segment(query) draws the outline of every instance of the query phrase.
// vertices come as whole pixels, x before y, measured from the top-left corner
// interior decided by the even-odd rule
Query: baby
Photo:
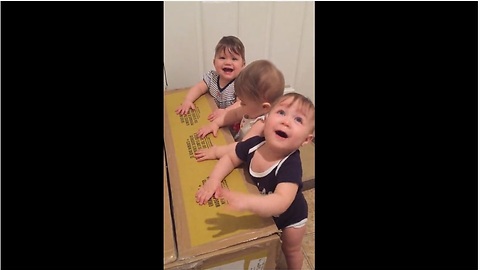
[[[201,205],[205,204],[213,195],[226,199],[231,209],[242,211],[247,210],[264,217],[272,216],[277,226],[282,232],[282,249],[289,269],[301,269],[303,261],[301,246],[305,232],[308,213],[308,206],[302,192],[302,170],[299,147],[311,142],[314,136],[315,122],[315,107],[309,99],[297,93],[288,93],[279,98],[272,107],[265,120],[263,136],[254,136],[241,142],[237,142],[223,154],[215,166],[208,179],[195,195],[196,202]],[[242,163],[246,163],[249,175],[261,194],[257,195],[240,193],[221,188],[220,183],[231,171]]]

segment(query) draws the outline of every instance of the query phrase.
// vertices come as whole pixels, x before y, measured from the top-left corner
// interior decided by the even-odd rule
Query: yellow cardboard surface
[[[208,94],[200,97],[195,103],[196,109],[181,117],[175,113],[175,109],[182,103],[188,89],[167,91],[165,95],[164,128],[165,132],[164,136],[170,184],[173,201],[174,222],[177,236],[178,254],[179,259],[206,253],[250,240],[277,232],[277,229],[271,218],[262,218],[250,212],[239,212],[229,211],[225,206],[225,201],[212,198],[206,205],[199,206],[195,201],[195,194],[198,189],[207,179],[217,161],[213,160],[198,162],[192,155],[197,149],[206,148],[212,145],[224,145],[234,141],[227,128],[222,128],[215,138],[211,133],[204,139],[197,138],[195,135],[199,128],[209,123],[207,117],[216,107],[211,98]],[[222,186],[241,192],[249,192],[258,194],[256,187],[246,182],[243,173],[243,169],[236,168],[222,182]]]

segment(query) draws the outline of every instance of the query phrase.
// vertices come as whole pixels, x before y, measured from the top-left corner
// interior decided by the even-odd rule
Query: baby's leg
[[[289,270],[301,270],[303,262],[303,255],[301,250],[302,242],[304,236],[306,231],[306,225],[299,228],[290,227],[283,229],[281,236],[282,242],[282,250],[285,256],[287,264]]]

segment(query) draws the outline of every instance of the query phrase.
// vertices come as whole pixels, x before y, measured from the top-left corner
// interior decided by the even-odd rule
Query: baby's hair
[[[272,103],[283,94],[285,86],[284,76],[281,71],[276,68],[269,60],[255,60],[244,68],[236,79],[235,82],[235,91],[238,97],[248,97],[249,99]]]
[[[215,56],[216,56],[220,53],[226,51],[224,50],[228,50],[228,52],[237,54],[241,56],[244,62],[246,61],[245,58],[245,49],[243,44],[240,40],[240,39],[234,36],[225,36],[220,39],[220,40],[216,46],[215,51]]]
[[[311,115],[311,119],[313,124],[313,128],[312,132],[315,128],[315,106],[311,100],[303,95],[295,92],[291,92],[286,94],[285,94],[280,97],[276,100],[272,106],[272,108],[273,108],[280,103],[288,99],[292,98],[294,99],[290,100],[288,104],[283,104],[289,107],[293,105],[293,104],[298,103],[301,112],[306,115],[306,116]]]

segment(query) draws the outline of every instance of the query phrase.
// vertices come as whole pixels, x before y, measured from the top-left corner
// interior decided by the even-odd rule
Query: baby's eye
[[[224,59],[226,58],[222,56],[220,57],[218,58],[220,59]]]
[[[238,58],[233,57],[235,58],[231,58],[235,61],[239,60],[238,59]]]
[[[284,115],[285,115],[285,112],[283,110],[279,110],[278,112],[277,110],[277,114]]]
[[[303,123],[303,119],[300,117],[295,117],[294,120],[300,123]]]

